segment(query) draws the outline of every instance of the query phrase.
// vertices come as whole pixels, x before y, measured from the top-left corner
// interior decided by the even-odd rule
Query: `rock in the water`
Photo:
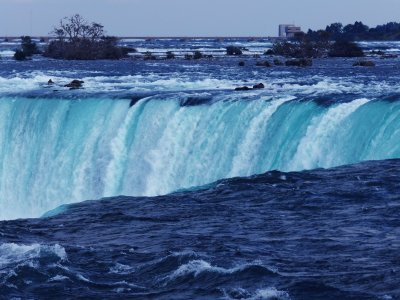
[[[53,79],[49,79],[48,81],[48,85],[51,85],[55,83],[51,80]]]
[[[72,80],[70,83],[65,85],[65,87],[68,87],[72,89],[76,89],[81,88],[83,83],[84,83],[84,81],[78,80]]]
[[[235,91],[247,91],[252,89],[246,86],[242,86],[244,87],[239,87],[235,88]]]
[[[264,89],[265,87],[263,83],[260,83],[255,85],[254,84],[253,89]]]
[[[375,63],[372,61],[358,61],[354,63],[353,66],[371,67],[375,67]]]
[[[241,48],[234,46],[230,46],[226,47],[226,54],[229,55],[242,55],[243,53]]]
[[[312,64],[313,64],[311,59],[302,58],[300,59],[294,59],[286,61],[285,64],[286,66],[290,66],[305,67],[312,66]]]
[[[268,50],[264,52],[264,55],[274,55],[274,51],[272,49],[268,49]]]
[[[27,58],[25,53],[21,50],[16,50],[14,54],[14,59],[19,61],[26,60],[26,58]]]
[[[175,54],[171,51],[167,51],[166,54],[166,59],[175,59]]]
[[[238,65],[241,66],[245,66],[245,62],[244,61],[240,61]]]
[[[257,66],[271,67],[271,64],[267,61],[263,61],[265,62],[257,62],[256,65]]]

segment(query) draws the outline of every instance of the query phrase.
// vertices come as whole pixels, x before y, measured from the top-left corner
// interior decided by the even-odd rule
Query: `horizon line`
[[[127,36],[107,35],[110,36],[115,37],[121,39],[222,39],[235,38],[240,39],[244,38],[251,39],[273,39],[280,38],[277,36],[263,36],[259,35],[239,36],[150,36],[152,35],[146,36]],[[45,38],[47,39],[56,38],[56,36],[44,35],[0,35],[0,38],[4,39],[7,38],[14,39],[18,39],[22,37],[23,36],[29,36],[32,38]]]

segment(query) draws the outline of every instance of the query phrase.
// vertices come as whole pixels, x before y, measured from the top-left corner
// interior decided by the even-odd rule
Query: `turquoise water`
[[[161,100],[151,96],[130,107],[128,100],[94,99],[70,100],[46,99],[2,98],[0,102],[0,218],[36,217],[62,204],[117,195],[150,196],[166,194],[179,189],[202,185],[224,178],[257,174],[270,170],[295,171],[307,169],[326,168],[368,160],[378,160],[400,157],[400,103],[365,99],[361,98],[327,107],[319,105],[312,101],[299,101],[294,97],[264,97],[251,101],[230,100],[224,95],[224,99],[197,106],[181,106],[179,99]]]

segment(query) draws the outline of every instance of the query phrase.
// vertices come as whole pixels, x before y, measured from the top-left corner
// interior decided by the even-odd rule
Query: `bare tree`
[[[89,32],[89,34],[92,40],[95,40],[103,37],[104,35],[104,26],[98,23],[93,22],[90,27]]]
[[[74,16],[64,18],[60,21],[59,25],[54,27],[52,33],[58,38],[50,42],[45,49],[43,56],[61,59],[118,59],[127,56],[130,49],[118,46],[118,39],[114,37],[105,36],[104,26],[99,23],[87,21],[78,14],[72,15]]]
[[[54,28],[53,32],[61,42],[66,38],[71,42],[79,41],[81,39],[88,39],[95,40],[99,39],[104,36],[104,29],[103,25],[94,22],[90,24],[83,17],[78,14],[72,15],[74,16],[64,18],[61,20],[59,26]]]

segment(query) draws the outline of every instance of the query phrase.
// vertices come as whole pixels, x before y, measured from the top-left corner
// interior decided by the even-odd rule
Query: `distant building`
[[[287,24],[280,24],[279,27],[279,37],[283,38],[286,37],[286,28],[293,26],[295,25]]]
[[[280,24],[279,27],[279,37],[282,38],[291,38],[295,37],[296,33],[300,33],[302,32],[301,27],[297,26],[296,26],[293,24]]]

